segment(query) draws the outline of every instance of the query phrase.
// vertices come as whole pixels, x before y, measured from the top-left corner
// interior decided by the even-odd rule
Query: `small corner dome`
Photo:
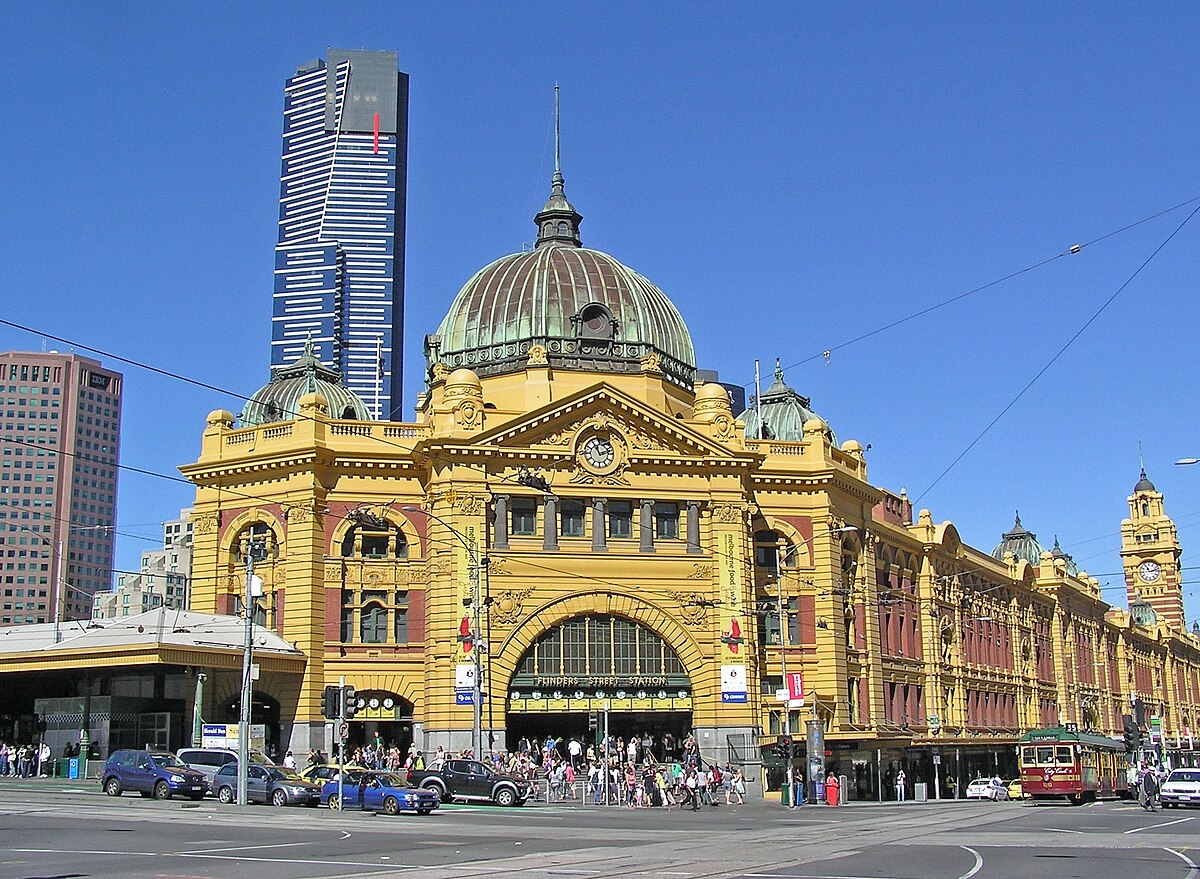
[[[206,424],[213,427],[220,426],[230,426],[234,423],[235,417],[232,413],[227,410],[220,409],[211,411],[208,415],[206,420]]]
[[[364,421],[373,420],[370,410],[360,398],[342,384],[340,373],[324,365],[315,357],[311,339],[306,343],[304,353],[293,363],[275,370],[270,381],[252,396],[240,414],[241,426],[246,427],[297,419],[305,405],[315,402],[311,397],[323,397],[330,415],[333,419]]]
[[[1148,478],[1144,468],[1140,470],[1140,477],[1134,488],[1134,493],[1149,492],[1156,492],[1156,487]]]
[[[481,387],[480,380],[476,373],[470,369],[464,368],[460,368],[455,370],[446,378],[445,383],[447,387],[460,387],[464,386],[469,387]]]
[[[1024,560],[1036,567],[1040,565],[1042,556],[1045,551],[1038,542],[1034,533],[1024,528],[1017,511],[1013,528],[1002,535],[1002,540],[991,552],[992,557],[1002,561],[1007,554],[1011,554],[1018,560]]]
[[[719,384],[714,382],[706,382],[697,389],[695,399],[697,403],[711,401],[722,401],[729,405],[729,393],[726,388]]]
[[[812,411],[810,399],[801,395],[785,383],[783,370],[777,358],[773,383],[761,396],[761,402],[752,399],[751,403],[745,411],[736,416],[746,424],[745,435],[748,439],[769,439],[800,442],[806,433],[829,431],[828,423]],[[836,445],[838,440],[831,433],[832,442]]]

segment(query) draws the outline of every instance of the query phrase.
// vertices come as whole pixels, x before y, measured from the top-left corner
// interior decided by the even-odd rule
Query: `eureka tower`
[[[300,67],[286,83],[278,238],[274,274],[271,367],[275,369],[298,360],[309,337],[319,361],[340,371],[344,383],[365,402],[377,419],[400,419],[402,383],[408,76],[398,70],[396,52],[330,49],[325,60],[314,60]]]

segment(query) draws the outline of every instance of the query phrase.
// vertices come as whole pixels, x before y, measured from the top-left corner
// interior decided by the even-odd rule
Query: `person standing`
[[[288,750],[285,755],[283,761],[283,766],[294,771],[296,767],[296,761],[292,751]]]
[[[577,737],[572,736],[569,741],[567,747],[570,764],[574,770],[578,765],[583,752],[582,746]]]
[[[905,797],[906,775],[902,767],[897,774],[895,783],[897,796],[897,799],[900,803],[904,801]]]
[[[1159,780],[1156,772],[1151,768],[1143,774],[1141,786],[1141,791],[1142,807],[1147,810],[1152,812],[1156,812],[1156,800],[1160,789]]]

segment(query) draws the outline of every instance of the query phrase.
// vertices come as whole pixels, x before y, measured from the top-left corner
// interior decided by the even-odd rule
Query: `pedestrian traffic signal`
[[[778,758],[784,759],[788,759],[794,756],[795,748],[795,742],[790,736],[778,736],[773,751],[773,755]]]
[[[323,692],[323,716],[330,719],[335,719],[339,717],[340,713],[340,706],[341,688],[337,686],[326,686]]]
[[[342,719],[348,719],[353,718],[357,708],[357,697],[355,688],[352,686],[347,686],[342,689],[343,698],[342,707]]]
[[[1137,753],[1141,747],[1141,732],[1133,716],[1125,715],[1123,718],[1123,733],[1124,741],[1127,753]]]

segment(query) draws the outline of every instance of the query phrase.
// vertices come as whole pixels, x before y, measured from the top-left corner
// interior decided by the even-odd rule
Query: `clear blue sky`
[[[588,245],[610,252],[663,287],[689,322],[701,366],[750,384],[756,357],[768,376],[776,359],[841,437],[868,443],[871,480],[911,494],[975,545],[989,550],[1019,511],[1047,547],[1055,537],[1122,602],[1118,529],[1138,472],[1138,444],[1188,547],[1200,536],[1200,468],[1174,468],[1174,459],[1200,453],[1195,339],[1199,217],[1187,224],[968,455],[929,492],[936,478],[1182,222],[1195,203],[856,344],[841,343],[1200,195],[1197,161],[1200,28],[1195,3],[965,4],[604,4],[595,9],[554,5],[340,3],[101,3],[8,4],[5,77],[0,106],[0,267],[5,318],[248,394],[267,380],[283,83],[299,64],[333,47],[395,49],[411,79],[405,410],[410,414],[422,378],[421,342],[476,268],[531,241],[551,172],[552,84],[562,84],[564,173]],[[206,413],[241,401],[128,368],[121,463],[163,473],[195,458]],[[151,536],[191,498],[187,487],[125,472],[119,484],[121,532]],[[121,536],[117,567],[132,569],[149,542]],[[40,349],[40,336],[1,329],[0,348]],[[1200,567],[1187,572],[1189,617],[1200,616]]]

